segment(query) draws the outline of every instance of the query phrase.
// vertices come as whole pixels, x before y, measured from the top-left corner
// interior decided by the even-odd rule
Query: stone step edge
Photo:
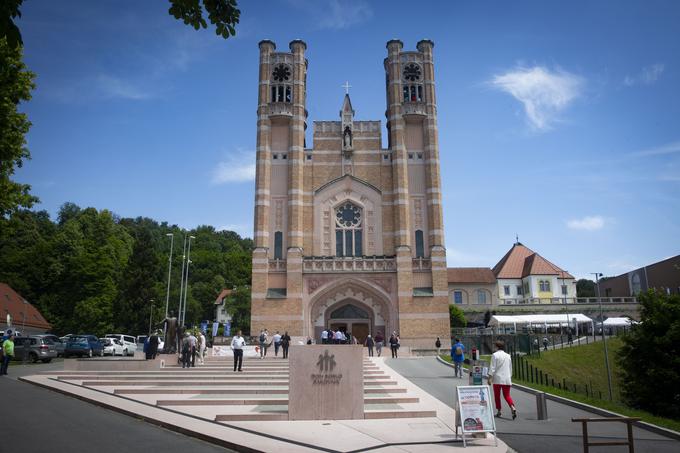
[[[124,389],[113,389],[113,395],[152,394],[288,394],[288,389],[259,389],[255,388],[231,389],[159,389],[155,388],[151,389],[143,389],[128,388]],[[407,393],[407,388],[379,388],[375,389],[364,389],[364,394],[378,394]]]
[[[288,413],[254,413],[252,414],[217,414],[214,419],[217,422],[240,421],[289,421]],[[436,418],[436,411],[428,410],[416,411],[418,410],[412,410],[403,412],[387,411],[369,411],[364,413],[364,419],[396,419],[419,418]]]
[[[289,399],[266,399],[219,399],[189,400],[157,400],[156,405],[159,406],[204,406],[223,405],[227,406],[232,405],[288,405]],[[364,405],[380,404],[419,403],[419,398],[415,397],[385,397],[383,398],[364,398]]]

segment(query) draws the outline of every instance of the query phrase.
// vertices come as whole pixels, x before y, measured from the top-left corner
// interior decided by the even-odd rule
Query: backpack
[[[260,334],[259,338],[259,342],[264,343],[266,341],[266,337],[264,333]]]
[[[455,351],[455,355],[457,356],[461,356],[463,353],[463,351],[461,347],[460,346],[456,346]]]

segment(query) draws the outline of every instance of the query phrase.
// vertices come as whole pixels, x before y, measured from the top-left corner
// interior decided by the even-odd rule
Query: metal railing
[[[632,417],[603,417],[599,418],[572,418],[572,422],[582,423],[583,441],[583,453],[589,453],[589,447],[594,446],[628,446],[629,453],[634,453],[634,440],[632,427],[632,423],[640,421],[640,418]],[[589,441],[588,432],[588,423],[592,422],[621,422],[626,424],[627,428],[627,441],[605,441],[593,442]]]

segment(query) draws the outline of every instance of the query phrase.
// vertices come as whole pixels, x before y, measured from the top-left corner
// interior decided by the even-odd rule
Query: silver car
[[[15,337],[14,344],[15,360],[23,361],[28,360],[35,362],[39,360],[45,363],[50,362],[53,358],[57,357],[57,351],[54,342],[47,338],[35,336],[28,337]]]
[[[34,337],[38,337],[50,339],[55,345],[55,346],[57,353],[57,357],[60,357],[64,355],[65,342],[62,339],[55,335],[51,334],[41,334],[39,335],[34,335]]]

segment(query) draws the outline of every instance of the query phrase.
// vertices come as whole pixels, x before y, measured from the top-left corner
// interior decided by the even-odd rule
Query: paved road
[[[46,452],[58,453],[65,452],[84,452],[96,449],[97,453],[147,453],[152,452],[175,453],[228,453],[232,451],[146,423],[137,419],[16,380],[18,376],[33,374],[51,369],[60,369],[63,365],[59,361],[48,364],[22,365],[10,364],[9,375],[0,377],[0,398],[2,410],[3,435],[0,441],[0,451],[33,453]]]
[[[599,415],[589,413],[576,408],[552,401],[547,401],[550,420],[540,421],[536,417],[535,396],[514,388],[512,394],[519,416],[514,422],[509,416],[510,412],[503,400],[503,417],[495,420],[499,438],[519,453],[572,453],[582,451],[581,423],[571,423],[571,417],[599,417]],[[408,379],[450,407],[454,407],[454,393],[456,385],[467,385],[467,380],[453,378],[453,369],[440,363],[434,358],[423,358],[387,359],[387,364]],[[680,452],[680,442],[634,427],[635,450],[639,452],[670,453]],[[614,423],[589,424],[590,439],[595,441],[622,440],[626,437],[626,425]],[[627,447],[592,447],[598,453],[622,453]]]

